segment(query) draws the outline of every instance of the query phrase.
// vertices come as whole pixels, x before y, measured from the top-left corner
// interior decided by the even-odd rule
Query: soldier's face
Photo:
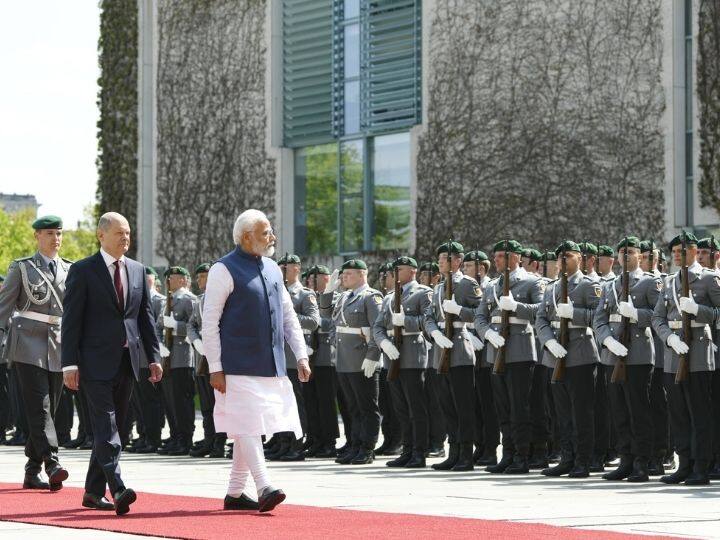
[[[505,251],[498,251],[494,253],[493,258],[496,270],[499,272],[503,272],[506,267],[506,262]],[[519,266],[520,260],[520,255],[516,253],[512,253],[508,252],[508,256],[507,260],[509,265],[508,269],[513,270]]]
[[[400,265],[398,268],[398,277],[401,284],[405,284],[410,282],[414,280],[416,276],[417,269],[407,265]]]
[[[547,277],[553,278],[557,277],[558,271],[558,265],[557,261],[553,260],[548,260],[547,263]]]
[[[566,269],[568,274],[574,274],[580,267],[582,255],[578,252],[569,251],[565,253],[566,261]],[[558,255],[559,259],[562,255]]]
[[[475,273],[475,263],[472,261],[467,261],[463,263],[463,274],[469,276],[474,277]]]
[[[614,257],[604,256],[599,256],[598,266],[600,273],[604,275],[611,271],[614,263]]]
[[[154,275],[150,274],[146,274],[146,280],[148,287],[152,290],[155,286],[155,284],[156,280]]]
[[[187,282],[187,278],[184,276],[176,274],[171,274],[168,279],[168,286],[171,291],[175,291],[182,287],[186,286]]]
[[[672,251],[673,264],[676,266],[683,266],[683,264],[691,265],[696,260],[697,256],[697,245],[687,245],[685,263],[683,263],[682,258],[682,248],[680,244],[673,246]]]
[[[420,273],[419,278],[419,283],[426,286],[429,286],[431,282],[431,276],[429,272],[424,271]]]
[[[206,287],[208,273],[206,272],[201,272],[197,274],[196,275],[196,280],[198,287],[201,291],[204,291]]]
[[[438,254],[438,265],[441,273],[446,273],[450,271],[450,263],[449,254],[446,252]]]
[[[281,269],[284,266],[286,278],[289,282],[293,282],[297,280],[301,272],[301,268],[300,265],[294,264],[289,264],[285,265],[281,265]]]
[[[366,275],[363,270],[357,269],[345,269],[342,274],[342,280],[343,286],[347,289],[355,289],[363,285],[366,279]]]
[[[715,251],[714,256],[714,261],[711,255],[711,250],[703,248],[698,250],[697,261],[703,266],[709,268],[715,268],[717,264],[718,258],[720,256],[720,252]]]
[[[624,260],[624,253],[626,249],[627,249],[628,268],[627,269],[628,271],[632,271],[638,268],[640,252],[637,248],[630,247],[630,248],[621,248],[618,252],[618,257],[621,266],[623,266]]]
[[[313,280],[316,280],[317,286],[317,290],[322,291],[326,288],[330,276],[323,274],[315,274],[311,276],[310,283],[313,287]]]
[[[385,276],[383,286],[387,289],[393,289],[395,280],[394,275],[394,271],[389,271],[391,272],[387,272],[383,275]]]
[[[37,243],[38,250],[44,255],[54,257],[59,250],[62,244],[62,229],[41,229],[43,230],[38,230],[34,233]]]
[[[640,265],[642,270],[646,272],[651,272],[655,268],[651,268],[650,259],[651,252],[645,252],[640,254]],[[653,258],[653,267],[657,267],[658,257],[658,252],[659,251],[655,250]]]

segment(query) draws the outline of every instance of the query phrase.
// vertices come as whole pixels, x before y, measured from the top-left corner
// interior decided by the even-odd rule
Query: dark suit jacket
[[[123,355],[123,345],[127,341],[134,377],[139,378],[140,350],[142,346],[150,362],[160,362],[159,347],[154,327],[149,290],[145,278],[144,266],[136,261],[126,258],[128,285],[127,298],[124,313],[120,310],[113,283],[102,256],[99,252],[72,265],[66,280],[66,290],[64,299],[61,335],[61,358],[63,367],[77,365],[82,378],[90,380],[111,380],[117,374]]]

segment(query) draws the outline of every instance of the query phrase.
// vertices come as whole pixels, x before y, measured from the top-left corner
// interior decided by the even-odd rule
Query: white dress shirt
[[[110,275],[111,281],[114,288],[115,261],[119,259],[120,265],[120,277],[123,289],[124,296],[123,301],[123,305],[127,305],[128,285],[128,281],[125,257],[124,255],[117,259],[116,259],[101,248],[100,251]]]

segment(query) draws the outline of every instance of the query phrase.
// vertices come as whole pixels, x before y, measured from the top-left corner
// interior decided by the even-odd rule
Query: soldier
[[[599,282],[600,277],[596,271],[595,268],[598,256],[598,248],[596,245],[589,242],[582,242],[578,244],[581,250],[581,271],[586,275]]]
[[[215,429],[213,414],[215,402],[214,392],[209,382],[209,375],[207,361],[204,355],[204,349],[202,339],[202,311],[204,303],[204,294],[211,263],[202,263],[195,268],[194,273],[198,289],[201,293],[197,298],[194,309],[187,327],[187,339],[195,351],[195,381],[199,399],[203,423],[204,438],[195,445],[190,451],[191,457],[201,457],[208,456],[212,458],[223,458],[225,454],[226,433],[217,433]]]
[[[7,340],[4,334],[0,339],[0,445],[4,445],[6,441],[6,433],[7,429],[10,425],[10,415],[11,411],[8,384],[7,361],[6,344]],[[0,273],[0,291],[2,288],[5,277]]]
[[[378,401],[379,387],[380,352],[372,338],[371,325],[376,319],[382,303],[382,294],[367,285],[367,265],[363,260],[351,259],[342,265],[342,283],[345,290],[335,304],[332,314],[336,334],[335,339],[338,378],[349,407],[352,420],[352,430],[350,444],[347,450],[338,456],[336,462],[342,464],[368,464],[373,462],[375,445],[379,435],[380,417]],[[334,291],[338,288],[339,275],[334,272],[321,298],[321,305],[326,306],[332,305]]]
[[[482,300],[475,316],[475,328],[488,345],[487,361],[494,366],[500,348],[504,348],[506,366],[503,374],[493,371],[492,383],[493,396],[502,435],[503,455],[499,464],[487,466],[486,470],[492,473],[523,474],[529,472],[529,459],[532,430],[529,399],[534,367],[537,357],[535,340],[532,324],[543,294],[543,281],[520,266],[522,247],[515,239],[496,243],[493,248],[495,270],[502,274],[507,267],[509,271],[509,295],[503,295],[504,285],[502,275],[485,289]],[[507,339],[503,337],[501,324],[503,311],[511,312]]]
[[[168,283],[168,297],[163,304],[156,326],[163,363],[170,366],[163,379],[169,379],[170,401],[175,416],[176,430],[176,438],[163,448],[159,449],[158,453],[173,456],[188,455],[192,444],[195,420],[194,396],[195,392],[194,377],[194,362],[193,351],[187,340],[187,327],[198,298],[189,290],[190,282],[190,272],[181,266],[172,266],[164,273]],[[166,305],[171,302],[171,311]],[[172,336],[170,347],[167,341]]]
[[[687,247],[685,261],[682,260],[681,234],[672,239],[669,245],[675,267],[688,266],[689,297],[682,296],[682,279],[679,271],[667,277],[653,314],[652,324],[658,335],[671,350],[665,357],[665,381],[671,430],[675,443],[675,450],[679,457],[679,464],[675,473],[661,477],[661,482],[668,484],[704,485],[709,483],[708,471],[712,455],[712,411],[711,385],[715,364],[710,326],[717,321],[717,308],[720,304],[720,278],[715,271],[703,268],[696,261],[698,240],[690,233],[684,233]],[[685,380],[676,382],[676,376],[680,363],[680,354],[688,360],[689,372]],[[691,336],[685,336],[682,331],[683,313],[691,317]]]
[[[566,366],[564,377],[550,385],[558,424],[561,459],[557,465],[541,471],[544,476],[559,476],[567,474],[572,478],[584,478],[589,476],[589,469],[594,443],[594,401],[595,371],[599,358],[597,347],[591,327],[593,314],[601,297],[601,285],[580,272],[581,258],[580,248],[574,241],[564,241],[556,250],[556,255],[566,259],[568,302],[561,302],[562,276],[547,287],[537,313],[535,328],[543,349],[542,364],[553,370],[558,359],[564,358]],[[566,349],[559,341],[560,318],[568,319],[569,337]]]
[[[383,303],[383,307],[373,325],[373,338],[388,360],[388,369],[391,373],[393,362],[399,363],[397,378],[389,383],[392,394],[392,403],[399,419],[402,435],[402,451],[399,457],[386,463],[388,467],[422,468],[426,466],[425,455],[429,437],[428,415],[424,395],[424,373],[428,363],[428,350],[422,328],[424,312],[430,303],[432,289],[419,284],[415,279],[418,265],[415,259],[406,256],[397,258],[391,265],[396,272],[401,289],[401,300],[399,313],[394,311],[395,291],[390,292]],[[402,343],[394,343],[395,329],[401,327]]]
[[[452,283],[453,299],[445,298],[445,288],[449,285],[445,280],[435,287],[431,303],[425,311],[425,329],[435,343],[433,363],[439,374],[439,399],[446,422],[449,441],[449,454],[443,462],[431,465],[434,470],[468,471],[473,469],[473,448],[475,423],[475,402],[474,373],[475,351],[466,325],[474,320],[474,311],[480,303],[481,289],[474,278],[461,274],[460,269],[464,256],[464,247],[458,242],[449,242],[439,246],[436,251],[439,269]],[[444,334],[448,314],[452,314],[452,340]],[[443,373],[443,354],[449,355],[447,373]]]
[[[550,435],[548,443],[548,452],[546,460],[534,459],[538,456],[533,456],[529,465],[530,469],[547,467],[538,467],[545,464],[545,460],[551,463],[556,463],[560,460],[559,443],[560,438],[559,433],[559,427],[555,412],[555,408],[550,387],[551,383],[551,371],[542,362],[543,349],[540,343],[539,338],[536,331],[536,340],[538,355],[538,362],[535,367],[536,371],[544,372],[545,380],[544,388],[545,400],[545,414],[549,421],[549,425]],[[557,263],[557,256],[554,251],[547,251],[542,254],[541,263],[542,274],[546,289],[550,283],[557,279],[559,269]]]
[[[603,288],[599,304],[594,316],[593,325],[598,340],[603,346],[600,361],[607,367],[604,371],[613,420],[617,435],[617,450],[621,458],[618,468],[602,476],[607,480],[622,480],[626,478],[630,482],[644,482],[649,480],[648,465],[652,449],[652,421],[649,398],[650,384],[655,357],[651,321],[651,316],[663,283],[653,273],[644,273],[640,267],[640,256],[641,242],[637,237],[629,236],[617,245],[618,257],[622,265],[627,256],[627,268],[623,268],[623,274],[611,281]],[[626,372],[624,378],[613,381],[613,373],[619,358],[623,358]],[[623,297],[625,271],[628,276],[628,298]],[[629,337],[629,342],[623,343],[623,330]]]
[[[69,474],[59,463],[57,437],[53,420],[63,386],[59,338],[66,278],[71,262],[57,256],[62,243],[63,223],[57,216],[43,216],[32,223],[38,251],[32,256],[14,261],[9,267],[8,274],[0,293],[0,343],[11,324],[13,335],[8,344],[8,356],[13,364],[28,424],[29,432],[25,452],[27,459],[23,488],[59,490]],[[48,478],[47,483],[40,479],[39,474],[43,465]],[[10,317],[16,310],[17,314],[10,322]]]
[[[605,245],[600,245],[598,248],[598,271],[601,279],[606,280],[614,279],[616,277],[613,269],[615,262],[614,252],[612,247]]]
[[[542,272],[544,277],[551,281],[557,279],[558,274],[559,270],[557,263],[557,255],[552,251],[548,251],[542,254],[541,262]]]

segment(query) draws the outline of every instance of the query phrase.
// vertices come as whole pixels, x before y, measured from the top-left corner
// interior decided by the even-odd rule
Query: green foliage
[[[699,7],[698,61],[697,66],[697,91],[700,113],[700,127],[699,131],[700,143],[700,167],[702,174],[699,185],[701,206],[710,206],[720,213],[720,4],[715,0],[702,0]]]

